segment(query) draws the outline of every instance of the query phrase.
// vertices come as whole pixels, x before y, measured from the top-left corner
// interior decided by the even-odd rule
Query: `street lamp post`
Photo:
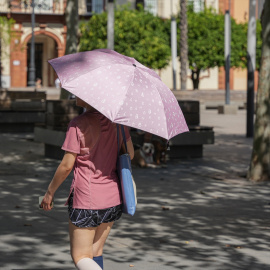
[[[176,90],[176,74],[177,56],[177,28],[175,16],[173,14],[173,4],[172,0],[171,1],[171,45],[172,63],[173,81],[173,90]]]
[[[230,104],[230,63],[231,43],[231,26],[230,7],[230,0],[229,2],[229,8],[225,13],[225,56],[225,104],[228,105]]]
[[[107,7],[108,14],[107,31],[107,48],[113,50],[114,50],[114,0],[108,0]]]
[[[247,67],[248,72],[247,89],[247,118],[246,133],[246,137],[253,137],[254,129],[254,72],[256,68],[256,0],[250,0],[249,5],[249,20],[248,27],[247,50]]]
[[[35,76],[36,78],[35,71],[35,39],[34,35],[35,21],[35,4],[34,0],[32,0],[31,7],[32,5],[32,12],[31,16],[32,30],[31,44],[30,55],[30,60],[29,73],[29,77],[28,86],[35,86]]]

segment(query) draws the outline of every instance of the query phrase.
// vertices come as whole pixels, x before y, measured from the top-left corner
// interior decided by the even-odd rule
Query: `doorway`
[[[43,43],[35,43],[35,80],[36,82],[37,78],[41,79],[41,85],[43,85],[42,67],[43,59]],[[30,61],[31,43],[28,43],[27,46],[27,83],[29,80],[29,73]]]

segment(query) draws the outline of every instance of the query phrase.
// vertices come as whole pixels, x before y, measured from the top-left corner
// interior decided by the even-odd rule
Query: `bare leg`
[[[97,228],[79,228],[72,224],[70,220],[69,221],[69,229],[70,241],[71,255],[75,265],[82,259],[85,258],[93,258],[93,245],[95,234]]]
[[[103,252],[103,248],[107,238],[114,223],[115,222],[112,222],[108,223],[103,223],[99,226],[97,227],[96,232],[94,237],[93,248],[93,256],[98,257],[96,256],[101,256]]]

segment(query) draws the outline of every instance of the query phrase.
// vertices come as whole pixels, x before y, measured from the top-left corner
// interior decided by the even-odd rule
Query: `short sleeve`
[[[78,127],[75,122],[76,121],[71,121],[69,125],[66,133],[66,137],[62,147],[62,150],[78,154],[80,154],[80,132]]]

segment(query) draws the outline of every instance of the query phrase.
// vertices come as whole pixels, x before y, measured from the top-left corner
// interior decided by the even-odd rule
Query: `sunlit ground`
[[[204,158],[169,161],[167,168],[157,169],[134,169],[134,176],[137,184],[138,200],[137,212],[134,217],[125,216],[115,224],[104,251],[105,269],[115,270],[130,269],[130,265],[134,265],[134,269],[145,270],[208,269],[212,270],[251,269],[251,270],[270,269],[269,250],[270,233],[269,222],[270,202],[269,198],[270,188],[269,183],[255,185],[247,181],[244,177],[247,170],[252,148],[252,139],[245,138],[245,111],[239,111],[236,116],[218,115],[216,110],[202,110],[201,115],[201,124],[213,126],[216,134],[216,144],[204,146]],[[68,178],[56,195],[54,210],[48,213],[38,209],[38,196],[43,194],[59,162],[43,157],[43,145],[32,141],[33,134],[0,134],[0,172],[1,202],[0,206],[1,222],[0,260],[2,269],[74,269],[69,253],[69,246],[67,230],[67,216],[64,204],[72,177]]]

